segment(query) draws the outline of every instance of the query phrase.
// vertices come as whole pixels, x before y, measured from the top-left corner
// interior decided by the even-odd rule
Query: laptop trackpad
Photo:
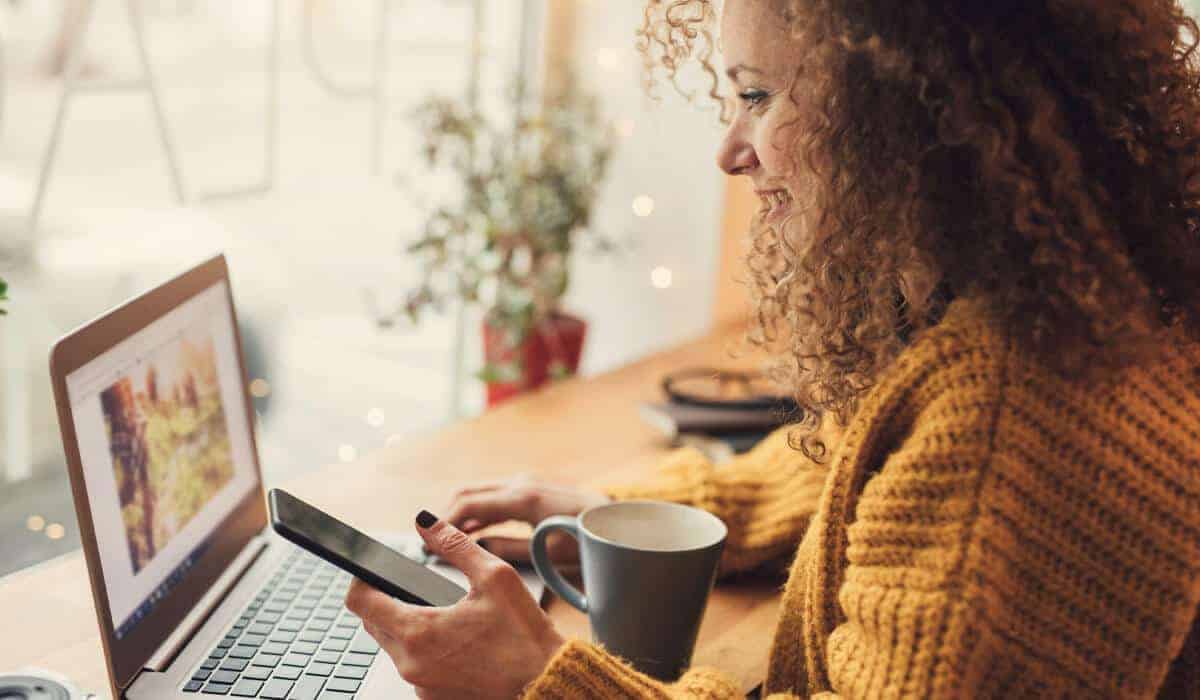
[[[359,700],[389,700],[418,697],[414,688],[402,679],[397,671],[390,657],[381,649],[377,655],[366,678],[366,682],[361,690],[355,697]]]

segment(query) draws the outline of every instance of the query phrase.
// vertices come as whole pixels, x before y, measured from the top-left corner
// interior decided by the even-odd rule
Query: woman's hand
[[[400,602],[356,579],[347,594],[346,607],[363,619],[364,627],[391,658],[401,676],[416,688],[419,698],[515,698],[541,673],[564,641],[523,584],[522,579],[512,567],[480,547],[450,523],[421,512],[418,530],[431,551],[466,574],[472,587],[468,596],[451,607],[423,607]]]
[[[446,512],[446,520],[469,534],[490,525],[511,520],[521,521],[534,525],[546,518],[555,515],[574,516],[591,507],[612,502],[604,493],[543,483],[525,474],[504,480],[477,484],[459,490],[453,497]],[[530,538],[488,537],[480,541],[488,550],[507,561],[526,562],[530,559]],[[547,551],[553,561],[564,564],[578,561],[578,546],[569,536],[556,531],[547,538]]]

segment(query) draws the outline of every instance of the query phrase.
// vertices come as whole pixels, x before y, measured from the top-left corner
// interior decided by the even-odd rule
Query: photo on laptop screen
[[[181,303],[65,377],[81,464],[116,639],[123,639],[187,576],[209,546],[220,524],[258,483],[251,424],[238,357],[233,312],[224,280]]]
[[[193,329],[158,349],[137,366],[135,371],[122,377],[101,392],[100,398],[131,567],[135,574],[144,568],[234,476],[234,463],[218,379],[215,345],[209,328]]]

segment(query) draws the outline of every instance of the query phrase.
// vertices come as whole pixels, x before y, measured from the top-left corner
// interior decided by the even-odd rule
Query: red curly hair
[[[1200,72],[1197,61],[1198,26],[1174,1],[1066,0],[962,2],[867,0],[776,0],[779,17],[805,52],[805,89],[814,108],[792,141],[790,154],[806,171],[813,214],[800,232],[752,225],[748,264],[757,318],[753,342],[785,347],[782,372],[803,412],[794,438],[804,452],[819,462],[826,448],[815,435],[822,414],[829,413],[844,427],[875,379],[905,346],[905,339],[937,323],[952,297],[976,297],[1017,342],[1063,373],[1089,376],[1150,359],[1162,342],[1200,341]],[[696,60],[711,79],[710,95],[723,100],[713,61],[716,8],[707,0],[649,0],[639,42],[651,76],[663,70],[673,82],[687,60]],[[933,280],[937,291],[926,299],[904,299],[901,280],[909,272]],[[798,105],[796,80],[790,94]]]

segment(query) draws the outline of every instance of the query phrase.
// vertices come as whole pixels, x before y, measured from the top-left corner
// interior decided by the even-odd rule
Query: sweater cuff
[[[630,689],[645,690],[636,681],[638,673],[623,661],[608,654],[598,647],[580,640],[568,640],[552,658],[540,676],[525,689],[522,700],[604,700],[611,697],[638,695]]]
[[[685,447],[673,451],[664,458],[653,476],[646,480],[633,484],[615,485],[604,488],[603,492],[615,501],[642,499],[674,502],[686,505],[700,506],[705,494],[705,486],[713,471],[713,465],[700,451],[692,447]]]
[[[579,640],[569,640],[553,657],[541,675],[525,689],[522,700],[606,700],[616,697],[638,698],[672,696],[717,699],[731,699],[743,697],[735,683],[718,671],[705,668],[690,669],[676,683],[668,685],[639,672],[628,663],[597,645]]]

